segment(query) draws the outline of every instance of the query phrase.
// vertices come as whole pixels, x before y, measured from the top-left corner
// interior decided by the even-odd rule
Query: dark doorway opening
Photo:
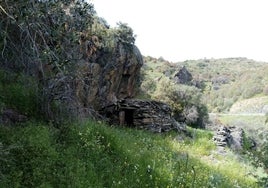
[[[125,121],[128,127],[129,126],[133,126],[134,124],[134,110],[130,109],[126,109],[125,112]]]

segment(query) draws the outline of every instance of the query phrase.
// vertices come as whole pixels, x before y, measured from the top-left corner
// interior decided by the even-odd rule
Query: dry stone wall
[[[171,114],[171,108],[166,104],[161,102],[155,101],[144,100],[134,99],[124,99],[119,101],[109,106],[105,107],[105,112],[107,117],[111,120],[110,123],[119,125],[133,127],[148,130],[154,132],[164,132],[169,131],[175,129],[182,129],[178,123],[174,120]]]

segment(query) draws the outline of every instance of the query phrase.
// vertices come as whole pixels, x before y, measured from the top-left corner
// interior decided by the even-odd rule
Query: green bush
[[[128,24],[119,22],[118,24],[117,22],[117,26],[118,26],[116,30],[116,33],[115,33],[118,38],[118,40],[124,44],[131,46],[135,43],[135,36],[133,32],[132,28],[129,27]]]
[[[140,87],[141,92],[146,93],[144,94],[148,93],[146,94],[152,94],[156,89],[156,85],[155,81],[151,78],[150,77],[146,77],[146,79],[144,79],[141,85],[141,89]]]
[[[7,107],[15,109],[24,114],[28,116],[36,117],[39,113],[39,108],[38,91],[38,87],[37,83],[33,78],[19,73],[15,73],[7,71],[0,70],[0,92],[1,94],[0,101],[2,108]]]
[[[174,116],[177,121],[181,121],[185,122],[189,125],[195,127],[204,128],[208,120],[208,114],[206,106],[201,102],[201,98],[202,94],[200,90],[196,87],[179,84],[175,84],[175,83],[167,79],[162,79],[157,86],[157,88],[153,95],[152,95],[154,99],[159,100],[165,102],[171,106],[173,110]]]

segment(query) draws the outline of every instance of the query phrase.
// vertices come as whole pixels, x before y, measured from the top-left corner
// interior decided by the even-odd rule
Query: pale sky
[[[192,59],[236,57],[245,57],[261,61],[268,61],[268,0],[134,0],[90,0],[94,5],[97,12],[98,16],[102,17],[113,27],[120,21],[129,25],[137,36],[136,43],[142,54],[146,56],[161,57],[174,62]]]

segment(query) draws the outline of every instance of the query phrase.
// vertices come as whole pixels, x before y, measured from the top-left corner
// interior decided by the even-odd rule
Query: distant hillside
[[[230,113],[260,113],[264,114],[268,113],[268,96],[263,96],[261,97],[256,97],[239,101],[235,103],[234,103],[230,109]]]
[[[235,58],[213,59],[187,60],[183,62],[171,63],[161,58],[158,59],[150,57],[145,57],[145,64],[143,67],[144,78],[152,81],[152,85],[157,85],[160,79],[166,78],[174,80],[174,75],[178,73],[181,68],[185,67],[193,77],[192,83],[201,89],[203,94],[202,101],[206,104],[209,111],[212,112],[227,112],[235,102],[245,99],[248,99],[257,96],[264,96],[268,95],[268,63],[262,62],[258,62],[245,58]],[[151,94],[154,92],[153,89],[149,89],[147,93]]]

